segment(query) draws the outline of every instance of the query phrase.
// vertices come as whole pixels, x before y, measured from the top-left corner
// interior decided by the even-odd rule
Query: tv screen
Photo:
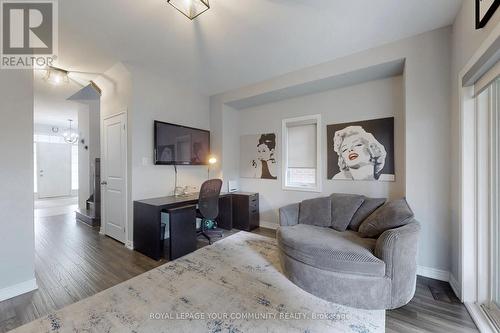
[[[210,152],[210,131],[156,121],[154,123],[155,148],[155,164],[160,165],[207,165]]]

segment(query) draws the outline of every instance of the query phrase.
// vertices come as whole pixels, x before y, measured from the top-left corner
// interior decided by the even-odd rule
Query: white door
[[[37,178],[38,198],[46,198],[66,196],[71,196],[71,144],[51,143],[39,143],[36,144],[37,154]]]
[[[126,166],[127,159],[126,114],[120,114],[104,120],[103,129],[103,135],[104,139],[103,144],[102,168],[103,174],[102,173],[104,220],[104,230],[105,234],[125,244],[126,236],[126,231],[125,227],[126,223],[126,175],[127,171]]]

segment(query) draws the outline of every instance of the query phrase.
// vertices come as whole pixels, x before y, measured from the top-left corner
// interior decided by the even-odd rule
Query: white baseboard
[[[449,283],[456,296],[461,300],[462,300],[461,294],[461,290],[460,285],[458,281],[453,274],[450,273],[449,278]]]
[[[429,267],[419,265],[418,267],[417,265],[417,275],[442,281],[449,282],[450,278],[450,273],[447,271]]]
[[[36,279],[32,279],[27,281],[26,281],[12,286],[1,289],[0,290],[0,302],[29,292],[38,289],[37,282],[36,284]]]
[[[133,241],[126,241],[126,245],[125,243],[126,248],[130,250],[134,250],[134,248]]]
[[[479,305],[475,303],[471,303],[467,302],[468,303],[464,303],[466,307],[474,322],[478,328],[481,333],[492,333],[497,332],[493,329],[493,325],[484,313],[480,306]]]
[[[261,220],[259,224],[260,227],[276,230],[279,226],[277,223],[270,222]]]

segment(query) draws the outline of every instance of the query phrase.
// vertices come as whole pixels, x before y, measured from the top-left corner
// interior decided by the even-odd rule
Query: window
[[[314,115],[283,120],[283,126],[282,130],[283,136],[283,189],[288,190],[295,190],[321,192],[321,150],[320,146],[321,134],[321,115]]]

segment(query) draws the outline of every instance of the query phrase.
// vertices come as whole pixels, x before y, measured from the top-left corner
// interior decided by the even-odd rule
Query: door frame
[[[128,162],[128,114],[127,110],[125,110],[114,114],[106,116],[101,119],[101,181],[108,174],[104,173],[106,169],[104,156],[106,139],[104,134],[104,121],[119,116],[124,116],[125,125],[125,129],[124,133],[125,137],[124,144],[125,144],[124,151],[125,155],[124,176],[125,180],[124,185],[124,204],[125,210],[124,214],[125,218],[125,246],[129,249],[133,250],[133,244],[129,237],[129,195],[128,191],[129,185]],[[106,192],[101,184],[101,217],[102,215],[100,234],[106,235]]]

